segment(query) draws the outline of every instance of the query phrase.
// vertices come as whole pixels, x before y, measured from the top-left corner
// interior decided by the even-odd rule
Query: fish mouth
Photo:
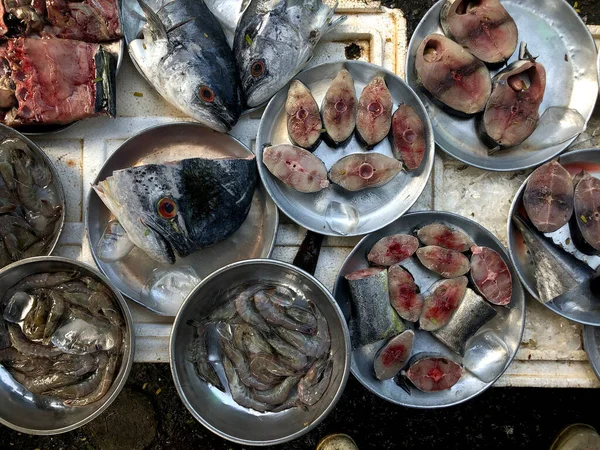
[[[170,265],[174,264],[176,260],[173,246],[170,243],[156,227],[142,219],[139,221],[152,233],[160,247],[163,252],[161,253],[155,253],[153,256],[156,260],[162,263],[170,264]]]

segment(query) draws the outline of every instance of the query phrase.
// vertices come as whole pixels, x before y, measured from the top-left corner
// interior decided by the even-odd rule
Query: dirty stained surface
[[[557,433],[567,424],[583,422],[600,429],[600,419],[597,414],[592,414],[589,405],[597,405],[600,401],[600,390],[568,389],[492,388],[463,405],[441,410],[412,410],[389,404],[367,391],[351,376],[343,396],[335,409],[315,430],[296,441],[268,449],[304,450],[314,449],[321,438],[331,433],[348,433],[355,439],[360,449],[394,450],[399,449],[489,449],[548,449]],[[168,364],[134,364],[130,377],[124,390],[107,411],[93,422],[73,432],[51,437],[30,436],[15,432],[0,425],[0,449],[32,449],[117,450],[166,449],[237,450],[245,448],[220,439],[197,422],[182,404],[175,389]],[[383,4],[390,7],[401,7],[407,19],[409,37],[427,9],[435,2],[431,0],[384,0]],[[596,0],[581,0],[575,5],[584,21],[590,24],[600,24],[600,3]],[[582,146],[600,145],[600,121],[591,121],[586,141]],[[347,57],[355,57],[356,47],[347,49]]]

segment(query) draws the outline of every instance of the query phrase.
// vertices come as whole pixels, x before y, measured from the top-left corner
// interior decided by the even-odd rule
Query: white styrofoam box
[[[86,200],[91,185],[105,160],[122,142],[146,128],[169,122],[189,120],[184,115],[164,101],[138,73],[126,55],[117,80],[118,96],[117,105],[119,116],[116,120],[101,118],[82,121],[60,134],[34,138],[56,163],[65,187],[67,199],[67,223],[56,253],[93,264],[84,231]],[[515,361],[498,382],[497,386],[534,386],[581,387],[600,386],[587,361],[582,346],[581,327],[563,319],[529,298],[527,321],[522,345]],[[413,210],[437,209],[455,212],[472,218],[491,230],[502,242],[506,243],[506,222],[510,203],[516,191],[528,173],[493,173],[467,167],[438,151],[431,179]],[[348,15],[348,20],[320,43],[308,67],[344,58],[345,46],[356,42],[361,48],[361,59],[380,65],[403,77],[407,45],[406,23],[401,11],[382,8],[374,1],[346,0],[340,2],[338,12]],[[158,316],[131,302],[135,325],[136,341],[136,362],[169,362],[168,348],[172,319]],[[325,240],[315,275],[331,290],[341,264],[360,238],[329,237]],[[306,231],[282,216],[273,258],[292,262]],[[231,134],[252,149],[261,115],[261,110],[244,116]],[[592,29],[600,40],[600,26]]]

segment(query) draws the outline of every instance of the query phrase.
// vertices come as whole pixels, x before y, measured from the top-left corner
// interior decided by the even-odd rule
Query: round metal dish
[[[348,61],[324,64],[307,70],[294,77],[310,88],[316,101],[320,105],[332,80],[342,68],[346,68],[354,79],[357,97],[361,94],[363,88],[376,76],[383,75],[394,100],[394,110],[402,103],[412,106],[425,125],[426,145],[425,155],[420,167],[414,171],[403,171],[387,184],[379,188],[351,193],[333,185],[316,194],[306,194],[295,191],[281,182],[269,172],[262,162],[262,151],[266,144],[273,145],[290,142],[287,132],[285,106],[288,88],[284,88],[271,99],[262,117],[256,142],[258,168],[265,187],[279,208],[294,221],[304,227],[317,233],[333,236],[345,235],[352,236],[367,234],[383,227],[395,220],[411,208],[421,194],[430,176],[434,159],[434,144],[431,126],[425,108],[412,90],[398,76],[378,66],[365,62]],[[326,209],[334,201],[354,207],[360,216],[356,226],[340,232],[333,230],[326,217]],[[353,153],[365,151],[354,136],[345,148],[332,149],[323,141],[314,152],[325,164],[328,169],[341,158]],[[391,143],[387,138],[370,151],[393,157]]]
[[[450,406],[462,403],[476,396],[491,386],[501,376],[512,361],[520,345],[525,323],[525,297],[515,271],[510,262],[506,250],[493,234],[472,220],[450,213],[433,211],[409,213],[383,229],[369,235],[361,240],[346,259],[340,270],[334,288],[334,296],[348,320],[351,316],[351,304],[349,288],[343,276],[354,271],[368,267],[367,254],[375,243],[383,237],[399,233],[412,234],[415,229],[434,222],[440,222],[458,227],[467,232],[477,245],[490,247],[503,256],[511,272],[513,283],[513,296],[509,307],[494,307],[499,314],[480,329],[478,333],[488,330],[492,331],[507,345],[509,357],[504,368],[492,382],[485,383],[464,369],[463,376],[455,386],[449,390],[430,393],[425,393],[413,388],[410,395],[396,384],[394,380],[378,381],[372,373],[373,360],[378,348],[372,345],[352,350],[351,373],[368,389],[385,400],[404,406],[418,408],[437,408]],[[457,355],[427,332],[422,330],[416,330],[412,354],[423,352],[440,353],[457,359]],[[436,281],[441,278],[423,267],[413,258],[402,263],[411,273],[423,292]]]
[[[56,224],[56,227],[50,244],[47,248],[46,255],[36,255],[39,256],[43,256],[50,255],[56,246],[64,226],[66,211],[66,203],[63,188],[60,177],[53,163],[41,148],[25,136],[14,129],[1,124],[0,125],[0,142],[8,138],[18,139],[26,143],[29,148],[36,156],[38,158],[43,161],[50,170],[52,174],[52,185],[58,197],[61,208],[62,208],[61,215]]]
[[[222,268],[203,280],[186,299],[178,313],[173,326],[170,344],[170,362],[175,385],[184,404],[197,420],[217,435],[243,445],[276,445],[295,439],[316,427],[332,410],[341,396],[348,378],[350,358],[350,340],[347,325],[341,310],[327,289],[311,275],[289,264],[273,260],[249,260],[232,264]],[[188,361],[187,352],[195,331],[185,322],[201,317],[224,301],[220,294],[226,289],[233,288],[243,283],[253,281],[280,283],[301,292],[318,307],[327,320],[331,337],[331,355],[333,363],[333,371],[330,383],[322,398],[313,406],[307,409],[294,408],[278,413],[260,413],[239,406],[226,394],[200,380],[197,376],[192,363]]]
[[[527,254],[527,248],[520,233],[513,224],[511,218],[523,208],[522,197],[529,177],[517,191],[510,209],[508,221],[508,250],[516,272],[527,291],[537,300],[539,299],[534,273]],[[583,149],[566,153],[559,158],[558,162],[567,167],[572,174],[584,169],[593,176],[600,177],[600,149]],[[548,302],[544,305],[554,312],[568,319],[579,323],[596,326],[600,326],[600,312],[593,308],[585,312],[579,310],[565,312],[552,302]],[[570,240],[570,234],[567,230],[562,238]],[[599,262],[600,257],[589,257]]]
[[[591,117],[598,93],[597,53],[593,38],[585,25],[571,6],[565,0],[502,0],[502,4],[515,20],[519,33],[519,41],[526,42],[530,51],[545,67],[547,74],[547,82],[544,100],[540,107],[540,115],[550,106],[568,107],[577,110],[587,121]],[[406,69],[407,81],[426,106],[434,131],[436,144],[451,156],[467,164],[487,170],[500,171],[520,170],[539,165],[553,158],[569,146],[575,139],[540,150],[528,150],[524,144],[488,155],[488,149],[477,136],[474,119],[461,119],[448,114],[433,102],[417,80],[415,69],[415,55],[424,37],[432,33],[444,34],[438,21],[443,0],[435,4],[423,18],[414,33],[409,45]],[[517,50],[509,62],[515,61],[518,57]]]
[[[214,158],[225,157],[245,157],[252,153],[243,145],[230,135],[218,133],[195,123],[175,123],[147,129],[126,141],[108,158],[94,182],[96,184],[110,176],[114,171],[140,165],[152,163],[160,163],[196,157]],[[219,268],[231,263],[245,259],[269,257],[274,246],[278,223],[278,210],[265,191],[261,183],[257,184],[251,208],[246,220],[236,232],[223,241],[184,258],[179,258],[174,267],[181,266],[192,266],[198,275],[202,278]],[[158,307],[142,303],[140,295],[143,286],[155,268],[160,267],[165,268],[173,266],[162,266],[150,258],[141,250],[136,248],[123,260],[113,263],[102,262],[96,255],[96,247],[109,220],[113,218],[110,212],[96,194],[90,188],[86,216],[86,229],[88,240],[93,257],[100,270],[106,275],[125,296],[159,314],[174,316],[179,305],[166,305]]]
[[[597,327],[586,325],[583,332],[584,349],[586,352],[589,361],[596,376],[600,379],[600,327]]]
[[[36,257],[15,263],[0,271],[0,292],[4,292],[26,276],[43,272],[71,271],[76,270],[85,275],[98,279],[111,290],[116,300],[125,323],[123,354],[119,370],[108,393],[99,401],[83,407],[65,407],[60,400],[51,400],[45,397],[32,394],[14,380],[8,371],[0,364],[0,423],[20,432],[41,435],[51,435],[71,431],[93,420],[105,411],[119,394],[127,379],[134,359],[134,343],[133,322],[129,308],[122,296],[109,281],[96,270],[85,264],[64,258],[54,257]]]

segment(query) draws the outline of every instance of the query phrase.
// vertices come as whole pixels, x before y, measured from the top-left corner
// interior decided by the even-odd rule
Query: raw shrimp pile
[[[229,299],[202,320],[189,322],[196,330],[195,340],[189,346],[189,359],[195,366],[197,375],[204,381],[224,391],[222,379],[226,379],[233,400],[241,406],[261,412],[276,412],[295,407],[308,407],[317,403],[323,396],[329,385],[334,365],[330,357],[330,335],[327,321],[315,305],[287,287],[271,284],[256,283],[238,288]],[[219,377],[218,372],[221,366],[226,377]],[[213,346],[218,357],[212,358]],[[220,364],[213,364],[213,359],[218,359]],[[212,345],[213,334],[216,342]]]
[[[0,307],[2,314],[0,321],[0,363],[7,368],[15,380],[32,393],[47,396],[61,401],[68,406],[83,406],[99,401],[107,394],[112,384],[121,359],[125,331],[123,317],[111,293],[106,286],[89,276],[83,276],[76,272],[39,273],[26,277],[6,292]]]

